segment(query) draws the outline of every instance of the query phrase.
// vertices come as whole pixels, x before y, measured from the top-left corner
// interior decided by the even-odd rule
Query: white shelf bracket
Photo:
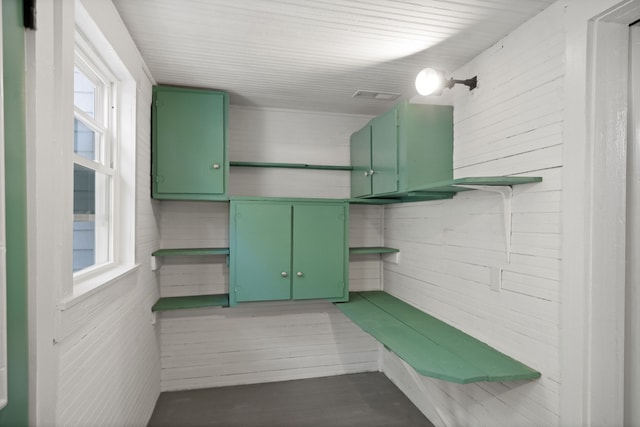
[[[503,204],[504,227],[505,233],[505,242],[506,264],[510,264],[511,242],[512,220],[512,206],[513,190],[511,186],[499,186],[477,185],[455,185],[458,187],[491,192],[498,193],[502,196]]]

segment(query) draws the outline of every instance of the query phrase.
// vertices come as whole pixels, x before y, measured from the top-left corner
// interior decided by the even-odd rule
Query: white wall
[[[260,109],[232,106],[229,115],[229,142],[230,160],[238,161],[317,164],[322,165],[349,165],[349,140],[351,133],[363,126],[372,117],[366,116],[344,115],[276,109]],[[229,195],[235,196],[350,198],[350,171],[309,170],[301,171],[294,169],[233,167],[230,174]]]
[[[38,31],[27,33],[28,92],[29,216],[29,235],[31,395],[31,424],[76,426],[99,425],[144,425],[148,421],[160,391],[160,360],[156,328],[152,324],[150,307],[158,298],[157,281],[149,266],[150,252],[159,246],[159,234],[154,204],[150,198],[150,110],[152,82],[139,53],[111,2],[99,0],[81,0],[91,22],[85,22],[93,31],[100,30],[105,37],[104,53],[115,52],[136,84],[136,105],[127,110],[137,125],[135,139],[137,151],[133,160],[137,166],[136,186],[125,191],[135,191],[136,216],[135,236],[135,259],[139,266],[94,292],[85,294],[81,298],[67,297],[72,281],[70,257],[72,251],[69,216],[71,205],[72,178],[70,164],[65,161],[71,139],[74,30],[74,14],[79,2],[44,2],[38,5]]]
[[[490,425],[494,426],[559,425],[559,329],[561,254],[561,196],[564,56],[565,52],[563,6],[557,3],[500,41],[455,73],[459,78],[478,75],[479,86],[471,93],[465,88],[454,88],[454,177],[506,175],[543,176],[543,183],[514,187],[510,264],[506,260],[502,202],[500,195],[478,191],[460,193],[452,200],[388,206],[385,210],[385,243],[401,250],[400,265],[384,263],[384,290],[451,324],[541,372],[542,378],[532,382],[486,383],[459,385],[419,376],[390,353],[384,352],[383,369],[436,425]],[[491,267],[504,267],[502,289],[498,293],[490,288]]]
[[[164,312],[158,315],[161,333],[162,390],[171,390],[284,380],[378,370],[379,344],[351,322],[331,304],[325,301],[242,303],[237,307]],[[259,109],[231,106],[230,111],[230,160],[241,161],[349,165],[349,135],[365,124],[370,117],[271,109]],[[231,195],[290,197],[346,198],[349,194],[349,172],[305,170],[232,168],[230,190]],[[228,247],[228,203],[163,201],[159,208],[161,248],[194,247]],[[228,269],[224,256],[164,258],[157,273],[162,296],[195,295],[205,293],[228,293]],[[351,206],[350,246],[380,246],[383,242],[382,220],[383,208],[376,206]],[[358,255],[350,263],[350,290],[381,289],[381,264],[379,256]]]

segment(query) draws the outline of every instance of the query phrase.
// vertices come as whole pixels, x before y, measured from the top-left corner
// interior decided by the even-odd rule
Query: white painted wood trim
[[[630,28],[630,57],[629,120],[627,192],[627,233],[628,239],[626,249],[626,311],[625,338],[625,408],[624,421],[625,425],[634,426],[640,425],[640,408],[637,404],[640,399],[640,266],[637,261],[640,254],[640,105],[640,26],[636,25]]]
[[[5,206],[4,173],[0,173],[0,314],[0,401],[0,409],[4,408],[8,401],[7,370],[7,343],[6,339],[7,335],[6,300],[6,248],[5,225]],[[3,71],[2,30],[2,6],[0,3],[0,165],[4,166],[4,97]]]
[[[562,308],[560,316],[560,369],[562,373],[560,388],[560,425],[623,425],[625,245],[626,119],[627,106],[628,24],[634,20],[629,11],[637,8],[639,1],[590,1],[568,1],[566,11],[566,59],[564,152],[563,181],[563,259],[561,296]]]

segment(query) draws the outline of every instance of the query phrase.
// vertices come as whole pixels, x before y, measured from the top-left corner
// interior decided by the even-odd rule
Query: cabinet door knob
[[[284,272],[284,270],[281,274],[282,277],[286,277],[288,276],[287,272]]]
[[[301,272],[297,272],[297,277],[302,277],[303,275],[303,273]]]
[[[215,162],[212,166],[213,169],[220,169],[220,164],[216,163]]]
[[[369,176],[369,172],[367,171],[365,171],[364,174],[365,177],[368,177]]]
[[[370,176],[373,176],[375,172],[374,170],[370,170],[369,173]]]

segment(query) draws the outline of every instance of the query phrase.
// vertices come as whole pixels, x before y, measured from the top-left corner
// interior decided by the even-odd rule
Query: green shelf
[[[221,306],[222,307],[229,307],[229,298],[228,294],[215,294],[213,295],[183,296],[177,297],[168,297],[160,298],[152,307],[152,312],[162,311],[197,308]]]
[[[375,254],[394,253],[399,252],[399,249],[387,247],[353,247],[349,249],[349,254]]]
[[[217,255],[229,255],[229,248],[183,248],[181,249],[161,249],[157,250],[152,253],[153,256],[184,256]]]
[[[541,182],[542,177],[491,176],[493,177],[468,177],[436,182],[431,184],[412,188],[407,191],[395,193],[378,195],[366,197],[348,199],[351,204],[374,204],[379,205],[409,202],[428,201],[451,199],[459,192],[473,190],[473,188],[458,187],[461,185],[503,186],[509,186]]]
[[[258,162],[231,161],[229,166],[244,167],[276,168],[301,169],[332,170],[337,170],[350,171],[353,169],[352,166],[327,165],[318,165],[295,163],[280,163]]]
[[[446,381],[463,384],[475,382],[491,381],[496,382],[540,379],[541,373],[512,358],[454,327],[382,291],[351,293],[349,302],[335,304],[346,316],[409,364],[420,374]]]
[[[542,177],[525,177],[503,176],[493,176],[491,177],[468,177],[436,182],[429,185],[410,189],[409,193],[419,194],[422,193],[436,193],[440,192],[451,193],[473,190],[469,188],[459,187],[456,185],[472,185],[495,186],[509,186],[533,183],[542,182]]]

